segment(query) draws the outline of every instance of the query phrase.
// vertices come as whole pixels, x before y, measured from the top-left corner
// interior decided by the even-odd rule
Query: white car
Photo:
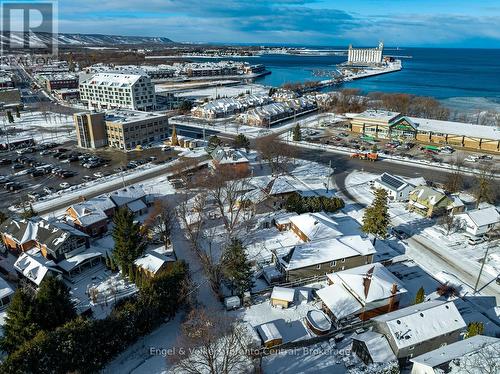
[[[97,172],[92,175],[95,175],[93,176],[97,178],[101,178],[105,175],[104,174],[100,172]]]
[[[66,182],[61,182],[59,186],[64,189],[66,189],[70,187],[71,186],[70,184]]]

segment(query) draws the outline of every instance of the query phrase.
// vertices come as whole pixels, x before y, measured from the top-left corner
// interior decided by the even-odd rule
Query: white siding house
[[[383,189],[387,191],[389,199],[395,201],[408,201],[409,193],[413,190],[415,186],[396,176],[392,175],[388,173],[384,173],[374,181],[374,188],[379,189]]]
[[[477,236],[485,234],[491,230],[500,223],[500,215],[495,207],[490,207],[483,209],[478,209],[466,212],[456,216],[461,221],[466,232],[473,235]]]

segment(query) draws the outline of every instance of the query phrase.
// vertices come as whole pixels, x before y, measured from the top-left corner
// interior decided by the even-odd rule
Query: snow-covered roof
[[[358,114],[353,115],[354,120],[355,119],[366,119],[377,120],[385,122],[389,122],[393,120],[398,117],[401,113],[384,110],[378,110],[370,109]]]
[[[280,258],[280,261],[287,270],[292,270],[329,262],[346,258],[358,256],[364,256],[377,253],[371,241],[358,235],[352,235],[313,241],[298,245],[292,248],[288,254]]]
[[[123,188],[116,191],[112,192],[109,196],[114,203],[119,207],[123,206],[133,201],[144,198],[146,194],[143,189],[139,186],[128,186],[130,187]]]
[[[136,83],[141,77],[148,77],[140,74],[134,74],[126,72],[123,73],[115,72],[113,73],[97,73],[88,78],[81,82],[81,84],[96,86],[103,86],[116,87],[120,88],[129,87]]]
[[[411,359],[412,362],[421,364],[433,368],[449,362],[455,359],[463,357],[479,351],[489,346],[496,346],[499,351],[500,349],[500,339],[487,336],[477,335],[470,338],[447,345],[441,347],[437,349]]]
[[[68,208],[73,210],[78,220],[82,226],[88,226],[93,224],[107,219],[108,217],[100,207],[100,202],[91,200],[78,203],[73,205]],[[110,199],[108,198],[109,201],[114,205]]]
[[[135,213],[147,208],[146,204],[141,200],[136,200],[126,204],[128,209],[132,212]]]
[[[227,148],[217,147],[211,154],[212,158],[220,164],[229,164],[244,163],[248,163],[249,161],[241,151],[231,149]]]
[[[0,278],[0,299],[2,299],[11,295],[14,294],[14,291],[10,285],[1,277]]]
[[[281,225],[290,223],[290,218],[293,217],[297,216],[297,213],[293,212],[288,212],[286,213],[282,213],[278,215],[275,217],[275,221],[277,225]]]
[[[87,260],[98,257],[102,256],[102,252],[97,252],[87,251],[89,252],[84,252],[61,261],[57,264],[58,267],[68,272],[69,272]]]
[[[276,326],[273,322],[269,322],[258,326],[257,329],[264,343],[274,340],[280,340],[283,338],[282,337]]]
[[[429,205],[433,206],[440,202],[442,199],[447,198],[445,194],[431,187],[427,186],[419,186],[410,192],[410,196],[415,196],[418,202],[428,202]]]
[[[500,215],[495,207],[490,207],[483,209],[477,209],[469,211],[464,213],[464,215],[467,215],[476,226],[479,227],[495,224],[500,222]]]
[[[362,306],[358,300],[340,283],[335,283],[333,284],[321,289],[316,292],[318,296],[329,310],[334,315],[336,319],[341,319],[357,313],[362,309]]]
[[[342,235],[340,234],[342,233],[335,228],[339,225],[324,212],[319,212],[315,213],[306,213],[299,215],[290,217],[290,222],[299,229],[302,233],[306,235],[309,240],[331,238]]]
[[[350,292],[354,294],[357,299],[364,303],[369,303],[374,301],[388,299],[392,294],[393,285],[397,286],[396,294],[406,293],[407,291],[401,281],[390,272],[386,267],[379,263],[373,263],[333,273],[327,275],[330,280],[334,283],[341,282]]]
[[[376,332],[372,331],[367,331],[361,334],[353,336],[353,340],[361,341],[365,344],[372,359],[374,363],[385,363],[396,360],[396,357],[393,352],[385,336]]]
[[[271,296],[271,299],[276,299],[291,302],[293,302],[295,293],[295,290],[292,288],[288,288],[275,286],[273,289]]]
[[[434,338],[459,330],[464,329],[466,325],[460,313],[453,302],[446,302],[434,300],[414,305],[372,318],[375,323],[382,323],[386,324],[395,342],[399,349],[415,345]]]
[[[16,219],[9,219],[1,225],[1,230],[3,234],[11,238],[17,243],[21,245],[27,243],[27,242],[36,240],[38,229],[38,221],[34,219],[27,220],[25,219],[18,220]]]
[[[154,274],[158,272],[166,262],[171,262],[175,261],[175,258],[165,255],[153,250],[136,259],[133,263],[138,267],[140,267]]]
[[[423,131],[437,133],[441,133],[466,136],[476,138],[482,138],[494,140],[500,140],[500,132],[498,128],[494,126],[486,126],[467,123],[455,122],[413,117],[409,117],[412,122],[417,126],[418,131]]]
[[[21,255],[15,263],[14,268],[35,284],[36,284],[38,287],[48,273],[51,272],[62,273],[57,269],[55,268],[55,264],[54,262],[43,257],[39,250],[29,250]]]

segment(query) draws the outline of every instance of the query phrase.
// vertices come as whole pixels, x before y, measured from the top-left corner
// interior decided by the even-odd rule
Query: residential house
[[[0,227],[3,242],[6,248],[17,253],[22,253],[36,246],[36,235],[38,227],[36,221],[23,219],[20,220],[11,218],[5,221]]]
[[[444,345],[456,342],[460,339],[461,332],[466,328],[466,324],[454,303],[435,300],[414,305],[385,314],[376,317],[371,320],[374,322],[374,331],[381,333],[387,338],[392,349],[398,359],[402,362],[406,362],[407,360],[438,348]]]
[[[284,213],[277,215],[274,219],[274,223],[278,230],[281,231],[285,231],[291,229],[291,223],[290,218],[292,217],[296,217],[298,213],[292,212],[286,212],[288,213]]]
[[[337,237],[343,234],[337,230],[338,224],[324,212],[318,212],[316,213],[306,213],[299,215],[290,217],[290,228],[302,241],[306,242],[321,239]]]
[[[115,205],[109,197],[101,196],[72,205],[66,209],[66,215],[73,223],[76,228],[93,237],[100,236],[107,232],[109,218],[114,214]]]
[[[379,315],[398,309],[401,296],[407,292],[400,280],[393,275],[389,270],[379,263],[374,263],[328,274],[328,286],[317,291],[317,295],[321,299],[324,312],[332,318],[336,320],[352,317],[358,317],[362,320],[367,320]]]
[[[490,357],[494,360],[498,359],[498,355],[500,351],[500,338],[478,335],[444,346],[411,359],[413,363],[411,374],[433,374],[453,372],[452,367],[457,368],[456,372],[468,372],[468,369],[475,369],[477,373],[481,372],[482,367],[481,363],[486,357]]]
[[[0,310],[4,309],[10,302],[13,296],[14,292],[14,291],[10,285],[1,277],[0,278]]]
[[[414,211],[426,217],[431,217],[441,215],[447,211],[449,206],[453,204],[452,200],[442,192],[428,186],[418,186],[408,194],[409,199],[408,208],[410,211]]]
[[[147,252],[142,256],[138,258],[134,261],[135,266],[143,273],[147,276],[151,278],[155,276],[164,270],[168,269],[176,260],[175,253],[171,250],[166,250],[163,248],[157,248]]]
[[[348,269],[367,264],[372,263],[374,255],[376,251],[371,241],[358,235],[342,236],[308,242],[294,246],[284,256],[273,252],[273,259],[277,268],[283,275],[286,281],[290,281],[317,276],[323,276],[332,272]]]
[[[89,247],[88,235],[65,223],[54,221],[49,221],[39,218],[33,218],[28,220],[24,219],[19,220],[15,219],[8,219],[1,227],[2,237],[7,248],[18,253],[24,252],[35,247],[39,248],[44,257],[58,261],[83,251]]]
[[[288,288],[275,286],[273,289],[270,300],[272,306],[276,307],[287,308],[293,303],[295,295],[295,290],[292,288]]]
[[[103,256],[101,252],[86,251],[79,254],[73,256],[69,258],[63,260],[57,263],[57,267],[63,271],[63,275],[70,280],[88,269],[96,267],[102,264]]]
[[[396,357],[393,352],[388,342],[386,337],[382,334],[372,331],[367,331],[361,334],[353,336],[352,351],[367,365],[375,363],[380,363],[385,364],[392,361],[396,361]]]
[[[213,150],[210,154],[211,158],[212,156],[211,166],[214,170],[218,170],[222,168],[233,172],[239,176],[244,176],[249,174],[250,170],[250,164],[248,159],[242,151],[227,148],[223,148],[219,146]]]
[[[14,268],[20,277],[29,281],[32,286],[36,287],[40,286],[41,283],[46,277],[51,276],[60,277],[63,273],[56,267],[55,262],[44,257],[39,249],[31,249],[21,255],[14,264]]]
[[[109,198],[113,201],[117,208],[125,207],[136,215],[142,215],[147,213],[146,194],[143,189],[139,186],[130,186],[125,188],[115,191],[109,194]]]
[[[479,236],[487,233],[490,231],[500,223],[500,215],[496,207],[491,206],[487,208],[482,209],[478,209],[472,210],[456,216],[461,223],[466,232],[470,234],[475,236]]]
[[[403,179],[385,172],[379,177],[374,181],[374,188],[379,189],[383,189],[387,192],[389,200],[398,201],[407,201],[409,193],[416,187]]]

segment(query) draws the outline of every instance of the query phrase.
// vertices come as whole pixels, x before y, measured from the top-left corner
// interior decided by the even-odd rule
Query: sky
[[[58,0],[59,31],[73,33],[92,33],[147,36],[163,36],[179,42],[224,43],[286,44],[344,46],[351,43],[359,46],[374,45],[381,39],[389,46],[500,48],[500,0],[277,0],[271,1],[257,0],[74,0]]]

